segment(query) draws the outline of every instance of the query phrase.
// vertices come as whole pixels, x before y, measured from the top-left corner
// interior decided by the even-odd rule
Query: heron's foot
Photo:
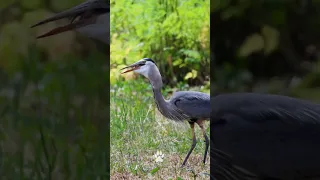
[[[180,167],[181,168],[185,168],[187,166],[185,164],[187,163],[183,163]]]

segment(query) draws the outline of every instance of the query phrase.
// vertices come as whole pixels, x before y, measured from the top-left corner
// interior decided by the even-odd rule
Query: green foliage
[[[246,57],[250,55],[255,52],[259,52],[263,50],[266,55],[270,54],[271,53],[276,50],[277,50],[279,43],[279,34],[278,30],[267,25],[266,25],[261,28],[261,32],[259,33],[255,33],[247,37],[246,39],[240,47],[239,50],[239,55],[243,57]]]
[[[0,2],[0,10],[5,8],[14,3],[16,1],[14,0],[3,0],[1,1]]]
[[[109,102],[105,88],[108,81],[104,67],[106,66],[104,57],[94,52],[81,61],[80,57],[71,56],[63,60],[51,62],[41,62],[42,57],[36,49],[32,49],[27,52],[28,56],[20,64],[20,68],[10,76],[3,77],[5,81],[0,87],[1,151],[1,177],[7,179],[92,179],[109,177],[109,147],[109,137],[107,120],[109,116],[108,106]]]
[[[272,78],[278,78],[282,79],[282,84],[286,84],[286,81],[294,76],[301,78],[307,74],[315,74],[313,68],[320,60],[319,51],[320,47],[318,42],[320,27],[320,14],[318,10],[320,6],[319,1],[265,1],[243,0],[232,1],[230,0],[215,0],[211,2],[211,20],[214,24],[212,31],[213,36],[211,40],[214,59],[213,76],[215,83],[214,87],[223,91],[251,91],[255,89],[255,86],[259,86],[259,82]],[[316,77],[311,79],[318,81]]]
[[[109,63],[106,55],[95,51],[90,44],[80,44],[76,41],[75,32],[69,32],[56,36],[38,40],[35,37],[57,26],[56,22],[46,25],[31,29],[31,25],[53,14],[52,6],[57,12],[84,1],[80,0],[64,1],[22,0],[20,1],[0,1],[0,121],[0,169],[1,179],[109,179],[109,160],[110,154],[109,150],[110,140],[108,126],[109,113],[108,82],[108,74]]]
[[[209,42],[210,38],[209,33],[210,22],[209,15],[209,1],[183,0],[175,0],[163,1],[159,0],[130,2],[125,0],[118,0],[116,1],[111,1],[111,58],[111,68],[119,71],[120,65],[132,63],[144,57],[149,57],[155,60],[166,82],[170,84],[174,84],[178,81],[190,80],[188,82],[193,84],[198,83],[204,84],[208,79],[209,73]],[[192,72],[192,76],[187,74]],[[113,77],[118,79],[118,76]]]

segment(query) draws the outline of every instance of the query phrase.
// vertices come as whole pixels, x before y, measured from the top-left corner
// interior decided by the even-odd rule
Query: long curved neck
[[[161,92],[161,89],[154,89],[153,87],[153,92],[155,101],[159,110],[162,112],[161,110],[165,108],[166,108],[166,103],[167,103],[164,98]]]
[[[187,118],[186,116],[178,112],[169,102],[165,100],[161,92],[161,89],[163,85],[161,75],[157,67],[155,65],[154,69],[151,69],[151,71],[149,71],[153,73],[148,73],[148,77],[150,82],[152,86],[155,102],[157,106],[157,108],[163,116],[169,119],[175,120],[178,121],[183,120]]]
[[[182,119],[181,118],[185,119],[183,115],[179,114],[178,111],[175,111],[168,101],[165,100],[161,92],[161,89],[162,85],[160,86],[155,86],[155,84],[153,84],[153,91],[155,102],[157,106],[157,108],[163,116],[169,119],[176,120],[178,121]],[[152,82],[151,80],[150,82]],[[161,82],[162,84],[162,81]]]
[[[148,74],[148,78],[152,86],[154,97],[158,109],[163,115],[163,112],[167,112],[165,111],[167,108],[167,103],[163,96],[161,92],[161,89],[163,85],[162,78],[160,73],[157,67],[155,66],[153,70],[152,68],[152,73],[150,73]]]

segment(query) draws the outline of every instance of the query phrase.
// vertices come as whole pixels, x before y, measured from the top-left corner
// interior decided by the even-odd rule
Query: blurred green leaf
[[[157,172],[158,172],[160,168],[158,167],[155,168],[150,171],[151,175],[153,175]]]
[[[278,46],[279,42],[279,33],[276,29],[266,25],[262,27],[261,32],[264,38],[264,50],[265,54],[269,54],[273,52]]]
[[[190,71],[192,72],[188,72],[184,78],[186,80],[190,79],[191,77],[193,79],[197,77],[198,72],[195,70]]]
[[[247,37],[243,43],[240,47],[239,52],[239,56],[245,57],[255,52],[261,51],[264,47],[264,41],[263,37],[259,34],[255,33]]]

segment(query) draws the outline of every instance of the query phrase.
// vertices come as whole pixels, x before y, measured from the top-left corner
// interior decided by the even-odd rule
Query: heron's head
[[[100,35],[110,34],[105,32],[109,25],[109,18],[110,8],[108,4],[103,0],[89,0],[85,2],[72,8],[65,11],[59,13],[53,16],[43,20],[30,27],[32,28],[47,23],[65,18],[70,18],[71,20],[69,24],[55,28],[48,32],[44,34],[37,37],[37,38],[41,38],[54,35],[59,34],[63,32],[76,29],[80,31],[89,36],[99,36],[93,38],[104,38]],[[105,37],[108,38],[110,37]]]
[[[148,58],[144,58],[126,67],[122,68],[122,70],[127,69],[127,70],[121,73],[126,73],[132,71],[141,74],[147,78],[150,79],[150,77],[155,70],[158,70],[156,66],[154,61],[152,59]]]

